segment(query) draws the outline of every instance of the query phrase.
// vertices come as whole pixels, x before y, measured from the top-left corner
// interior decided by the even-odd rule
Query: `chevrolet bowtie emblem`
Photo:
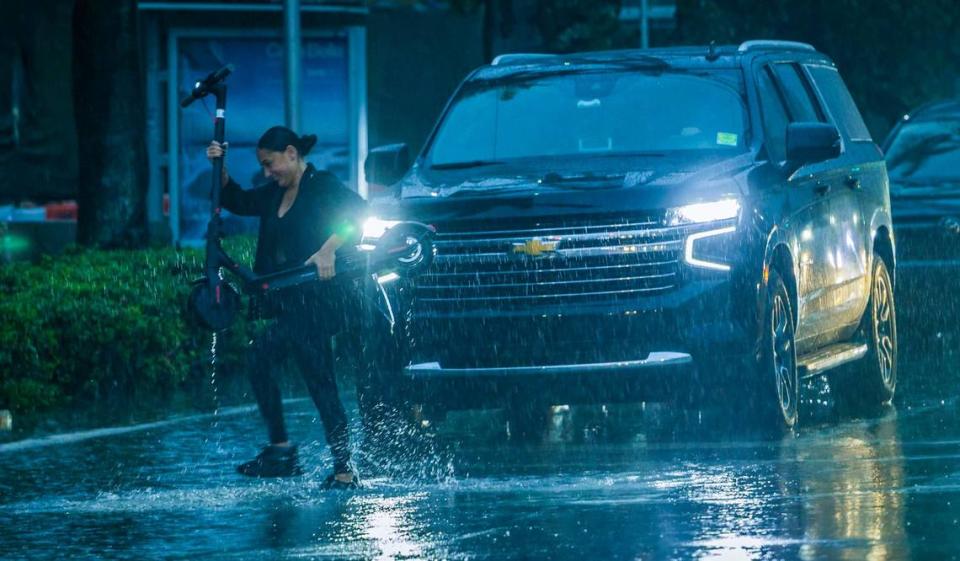
[[[559,242],[550,240],[533,239],[520,243],[513,243],[513,253],[518,254],[524,254],[532,257],[536,257],[541,255],[555,252]]]

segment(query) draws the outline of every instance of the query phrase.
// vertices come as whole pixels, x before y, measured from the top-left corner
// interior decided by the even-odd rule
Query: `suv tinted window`
[[[782,90],[792,122],[823,122],[824,119],[814,98],[812,90],[804,77],[800,74],[799,69],[795,64],[785,63],[773,64],[773,69],[782,87]]]
[[[789,120],[779,90],[774,82],[769,68],[764,68],[758,74],[758,85],[764,123],[764,142],[770,161],[779,162],[786,160],[786,151],[785,142],[786,128]]]
[[[850,94],[836,69],[824,66],[808,66],[811,75],[827,106],[829,111],[839,130],[851,140],[857,140],[872,141],[870,134]]]
[[[618,70],[526,74],[489,81],[481,80],[467,84],[444,119],[429,150],[428,161],[431,166],[477,161],[497,161],[526,158],[607,154],[636,154],[699,150],[739,152],[745,149],[746,113],[741,92],[719,79],[682,73],[622,71]]]

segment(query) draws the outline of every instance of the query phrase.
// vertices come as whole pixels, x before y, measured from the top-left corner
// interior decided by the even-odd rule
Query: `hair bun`
[[[301,156],[302,157],[306,156],[317,142],[318,136],[313,134],[303,135],[304,136],[299,137],[299,144],[298,148]]]

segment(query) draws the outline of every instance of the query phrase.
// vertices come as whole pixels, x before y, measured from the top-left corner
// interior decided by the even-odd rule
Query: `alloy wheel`
[[[796,419],[797,413],[797,381],[793,327],[788,306],[782,294],[775,294],[773,300],[771,324],[772,335],[771,339],[773,347],[772,352],[780,409],[786,423],[792,426]]]
[[[888,275],[882,274],[877,274],[874,280],[873,315],[874,323],[873,327],[876,338],[877,359],[879,360],[880,373],[883,383],[889,387],[893,381],[896,347],[896,336],[892,303],[892,293]]]

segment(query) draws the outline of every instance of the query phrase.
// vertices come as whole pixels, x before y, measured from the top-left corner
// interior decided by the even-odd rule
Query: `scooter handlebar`
[[[412,275],[429,265],[432,260],[434,250],[432,239],[434,232],[432,227],[412,222],[406,222],[392,228],[380,239],[375,250],[371,252],[349,251],[337,256],[337,278],[357,278],[365,274],[391,271],[404,275]],[[305,265],[259,277],[253,277],[247,280],[247,286],[255,292],[266,292],[318,280],[317,268],[312,265]]]
[[[210,89],[224,80],[233,70],[233,64],[228,64],[211,73],[204,79],[196,83],[191,93],[180,101],[180,106],[185,108],[195,101],[207,95]]]
[[[315,265],[304,265],[249,279],[248,286],[255,292],[264,293],[320,280]],[[356,278],[369,271],[370,263],[365,255],[355,252],[349,252],[337,257],[338,271],[334,278]]]
[[[205,87],[210,87],[223,80],[232,72],[234,68],[232,64],[228,64],[215,71],[210,73],[204,81]]]

